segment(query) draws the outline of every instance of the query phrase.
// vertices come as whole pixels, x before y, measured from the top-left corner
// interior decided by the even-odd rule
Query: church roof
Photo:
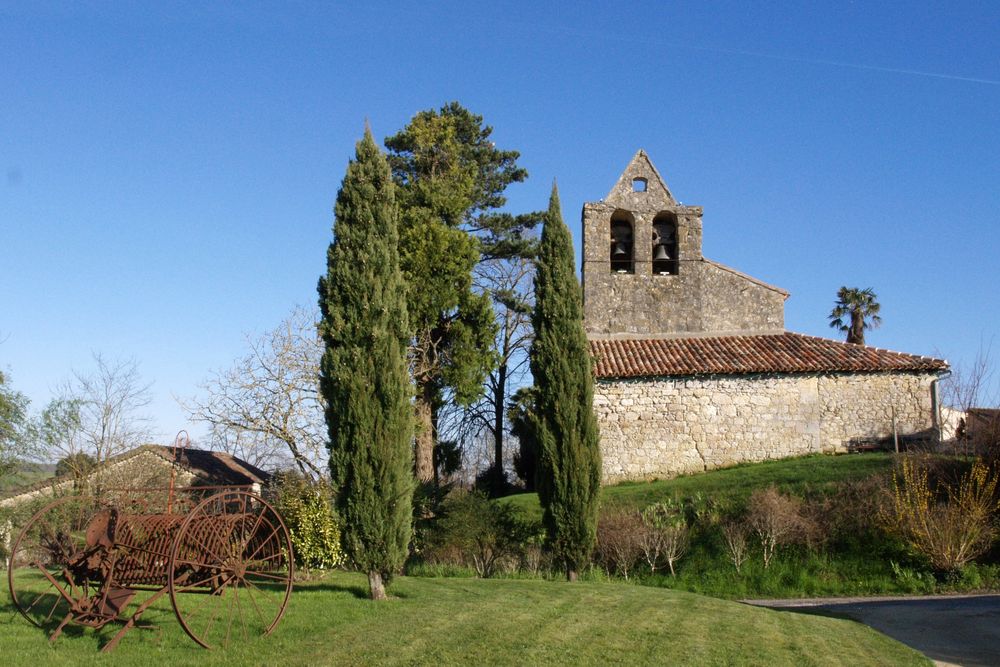
[[[944,371],[948,366],[946,361],[929,357],[908,354],[789,332],[757,335],[728,335],[672,338],[590,339],[590,347],[594,360],[596,378],[602,379],[615,378],[725,374],[903,371]]]

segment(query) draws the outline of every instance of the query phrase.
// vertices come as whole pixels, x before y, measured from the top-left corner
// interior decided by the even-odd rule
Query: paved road
[[[750,604],[778,609],[845,617],[861,622],[922,652],[940,665],[959,665],[963,667],[1000,667],[1000,595],[981,595],[977,596],[929,596],[898,598],[838,598],[803,600],[746,600]]]

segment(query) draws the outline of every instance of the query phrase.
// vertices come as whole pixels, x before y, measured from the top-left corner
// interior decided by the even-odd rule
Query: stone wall
[[[742,332],[768,333],[783,330],[785,292],[702,257],[700,247],[701,218],[700,209],[672,207],[678,218],[678,271],[676,275],[659,275],[652,272],[652,221],[657,211],[632,211],[636,241],[634,245],[634,273],[615,273],[610,270],[610,220],[616,209],[603,204],[588,204],[584,211],[584,247],[583,278],[585,325],[587,333],[653,335],[680,333]]]
[[[892,435],[893,408],[899,435],[919,433],[933,427],[931,387],[936,375],[928,373],[753,375],[596,381],[594,405],[601,431],[604,482],[648,479],[700,471],[735,464],[821,452],[843,451],[853,438],[886,438]]]

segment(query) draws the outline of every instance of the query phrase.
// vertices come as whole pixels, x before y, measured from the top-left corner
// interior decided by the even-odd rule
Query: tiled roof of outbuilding
[[[596,378],[614,378],[720,374],[904,371],[940,371],[948,368],[946,361],[929,357],[913,355],[789,332],[775,334],[645,339],[590,339],[590,349],[594,358]]]
[[[179,466],[186,469],[203,483],[221,486],[267,485],[271,478],[271,474],[225,452],[201,450],[189,448],[179,451],[175,461],[174,447],[151,444],[146,444],[110,458],[99,467],[104,468],[112,467],[145,453],[152,453],[162,458],[168,463],[176,462]],[[8,489],[0,494],[0,499],[8,498],[68,482],[73,482],[73,474],[66,474],[61,476],[47,478],[30,485]]]

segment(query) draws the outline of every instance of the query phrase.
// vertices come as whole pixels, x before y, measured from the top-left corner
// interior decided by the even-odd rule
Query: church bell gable
[[[702,207],[679,203],[644,150],[637,151],[604,200],[584,204],[582,219],[585,328],[590,336],[652,335],[661,336],[715,333],[754,332],[782,332],[785,291],[707,259],[702,254]]]
[[[610,205],[629,211],[660,209],[676,206],[676,201],[666,184],[644,150],[640,148],[603,201]]]

